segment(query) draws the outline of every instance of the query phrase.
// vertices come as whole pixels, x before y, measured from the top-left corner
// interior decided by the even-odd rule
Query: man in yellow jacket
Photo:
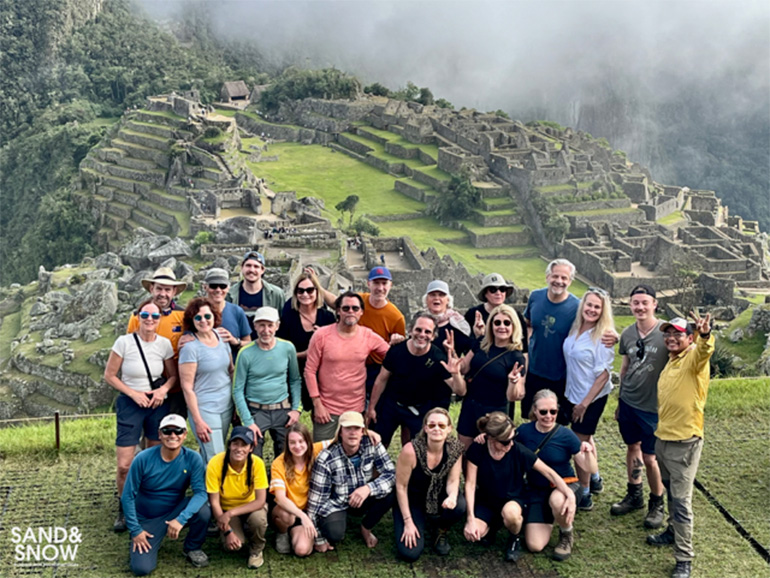
[[[689,578],[694,554],[692,543],[693,524],[692,497],[693,486],[702,450],[704,431],[704,412],[710,378],[709,360],[714,352],[714,338],[711,334],[709,313],[703,317],[690,313],[694,323],[689,325],[685,319],[677,318],[660,326],[669,355],[668,363],[660,374],[658,385],[658,422],[655,451],[659,464],[663,481],[669,496],[669,515],[668,526],[662,534],[648,536],[647,542],[652,545],[673,545],[676,565],[671,578]]]

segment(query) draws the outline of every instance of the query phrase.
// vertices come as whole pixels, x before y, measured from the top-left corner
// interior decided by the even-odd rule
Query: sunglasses
[[[176,427],[165,427],[160,430],[163,435],[168,436],[174,435],[179,436],[183,435],[186,430]]]
[[[147,319],[151,317],[154,320],[159,320],[162,314],[158,313],[140,312],[139,314],[139,318],[142,319]]]
[[[358,312],[362,309],[361,308],[360,306],[356,306],[344,305],[339,308],[344,312]]]
[[[196,315],[194,316],[194,320],[199,322],[203,320],[203,319],[207,320],[211,320],[213,318],[213,314],[208,313],[206,314],[200,315]]]
[[[601,288],[593,287],[589,287],[588,290],[589,293],[593,293],[603,297],[608,295],[607,291]]]
[[[515,436],[503,441],[501,440],[495,439],[496,442],[504,446],[508,446],[512,444],[514,442]]]
[[[424,329],[419,327],[415,327],[414,329],[413,327],[413,331],[419,334],[433,335],[433,331],[429,329]]]
[[[637,348],[636,355],[639,360],[643,359],[645,355],[645,344],[644,342],[641,338],[636,341],[636,344],[635,344]]]
[[[502,325],[507,327],[512,325],[512,321],[509,319],[496,319],[493,321],[493,325],[498,327]]]
[[[317,289],[313,286],[307,288],[297,287],[295,291],[296,295],[301,295],[306,293],[309,294],[314,293]]]
[[[208,283],[208,288],[212,290],[218,290],[216,289],[225,290],[227,289],[229,285],[224,283]]]
[[[504,293],[507,292],[507,288],[505,287],[491,286],[487,288],[487,292],[492,293],[496,293],[500,292]]]
[[[443,423],[430,423],[426,424],[426,429],[433,429],[438,428],[442,430],[445,430],[450,425]]]
[[[541,409],[543,410],[538,410],[539,415],[544,416],[549,415],[547,414],[553,415],[557,415],[558,413],[558,409],[551,409],[545,410],[547,409]]]

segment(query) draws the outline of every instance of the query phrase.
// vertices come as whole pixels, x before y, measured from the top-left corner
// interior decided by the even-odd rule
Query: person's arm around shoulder
[[[415,547],[420,536],[419,531],[414,523],[411,513],[408,495],[408,486],[413,470],[417,464],[416,455],[412,443],[408,442],[403,448],[399,455],[396,467],[396,494],[398,506],[404,521],[404,529],[400,541],[404,543],[406,547],[411,549]]]
[[[368,443],[373,447],[369,450],[373,452],[373,462],[376,469],[379,473],[378,477],[367,483],[371,491],[371,496],[375,498],[379,498],[387,495],[392,491],[395,483],[395,467],[384,445],[380,442],[375,442],[372,438],[368,438]]]

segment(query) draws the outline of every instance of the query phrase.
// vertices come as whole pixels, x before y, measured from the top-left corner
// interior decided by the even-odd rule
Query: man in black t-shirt
[[[461,396],[466,393],[465,380],[461,373],[459,360],[453,352],[450,360],[432,341],[437,330],[437,324],[434,316],[426,312],[419,312],[412,320],[408,340],[391,347],[384,359],[382,368],[375,381],[367,415],[367,422],[372,424],[371,428],[382,436],[382,442],[387,448],[395,431],[399,426],[415,433],[420,430],[424,416],[435,407],[449,408],[451,392]]]
[[[228,293],[226,299],[242,308],[249,319],[250,325],[254,327],[253,319],[258,308],[265,306],[271,307],[281,312],[285,301],[285,295],[281,288],[264,280],[263,275],[265,271],[265,257],[257,251],[249,251],[242,257],[241,270],[242,281],[233,284]],[[256,341],[258,337],[254,328],[251,335],[252,340]]]

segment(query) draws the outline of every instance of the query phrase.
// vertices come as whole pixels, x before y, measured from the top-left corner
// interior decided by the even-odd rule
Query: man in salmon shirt
[[[364,412],[366,393],[366,358],[375,353],[383,359],[389,348],[388,343],[369,328],[360,326],[359,322],[364,313],[364,299],[357,293],[348,290],[335,300],[336,324],[319,328],[310,340],[305,369],[305,378],[310,396],[313,402],[313,432],[314,442],[332,438],[336,432],[339,416],[346,411]]]

